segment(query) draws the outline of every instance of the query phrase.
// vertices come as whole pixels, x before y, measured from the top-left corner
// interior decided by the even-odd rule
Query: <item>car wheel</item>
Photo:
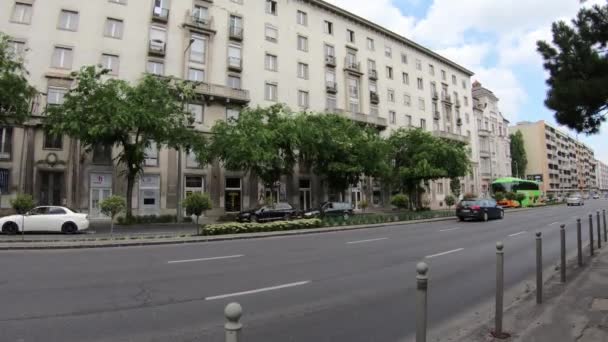
[[[460,221],[464,221],[464,217],[459,216],[458,219]]]
[[[67,222],[63,224],[62,229],[62,233],[67,234],[75,234],[78,230],[77,226],[73,223],[71,222]]]
[[[499,219],[502,219],[500,220],[504,219],[504,211],[500,211],[500,214]]]
[[[17,234],[19,231],[18,225],[16,223],[12,222],[8,222],[4,224],[2,228],[2,232],[5,234],[12,235]]]
[[[259,222],[259,220],[257,216],[255,215],[251,215],[250,218],[250,222]]]
[[[484,211],[482,220],[485,222],[487,222],[489,218],[488,215],[488,214],[489,213],[485,212]]]

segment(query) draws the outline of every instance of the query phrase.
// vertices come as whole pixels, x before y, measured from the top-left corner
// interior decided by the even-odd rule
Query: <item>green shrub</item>
[[[33,208],[34,208],[35,204],[33,199],[31,195],[18,194],[15,198],[10,201],[12,208],[17,212],[15,213],[23,215],[25,214]]]
[[[455,197],[451,195],[447,195],[444,200],[445,200],[446,205],[450,208],[454,205],[456,201]]]
[[[506,199],[511,201],[515,200],[516,196],[517,195],[513,192],[507,192],[505,195]]]
[[[238,222],[230,223],[224,223],[205,225],[202,228],[202,235],[213,235],[236,234],[244,233],[263,232],[281,231],[318,228],[323,226],[323,222],[319,219],[304,219],[306,220],[286,221],[279,221],[267,223],[236,223]]]
[[[502,192],[496,192],[494,195],[494,199],[498,202],[500,202],[504,200],[505,196],[506,195]]]
[[[172,223],[177,222],[176,215],[165,214],[167,215],[159,215],[161,216],[153,215],[133,216],[129,219],[122,216],[118,217],[117,223],[121,225],[143,224],[156,223]]]
[[[516,193],[515,198],[515,200],[519,202],[520,204],[526,199],[526,195],[523,193]]]
[[[397,194],[392,197],[390,201],[392,205],[400,209],[404,209],[407,208],[408,204],[408,197],[404,194]]]
[[[189,195],[183,200],[182,204],[185,209],[188,216],[196,215],[197,234],[200,234],[200,226],[198,225],[200,216],[206,211],[212,208],[211,200],[208,194],[198,193],[194,193]]]
[[[111,228],[110,233],[113,234],[114,226],[114,222],[115,218],[118,214],[126,209],[126,202],[125,198],[120,196],[115,195],[107,198],[102,201],[99,205],[102,213],[110,217],[111,221]]]

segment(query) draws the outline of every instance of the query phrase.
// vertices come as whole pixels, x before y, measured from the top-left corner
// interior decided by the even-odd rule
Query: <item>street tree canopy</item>
[[[36,89],[29,85],[27,78],[28,73],[26,69],[22,58],[10,48],[9,39],[6,35],[0,33],[0,124],[15,123],[23,123],[31,114],[33,101],[37,93]]]
[[[524,140],[523,135],[521,131],[518,131],[514,134],[510,134],[510,143],[511,159],[512,175],[523,178],[524,177],[528,162],[524,145]]]
[[[550,75],[547,81],[549,89],[545,103],[548,108],[555,111],[555,117],[558,123],[580,132],[591,134],[598,133],[601,125],[606,119],[608,104],[608,57],[607,53],[608,35],[608,5],[600,6],[596,5],[590,8],[581,8],[571,25],[561,21],[553,23],[552,28],[553,39],[551,44],[544,41],[537,41],[537,48],[544,60],[544,66]]]
[[[65,134],[79,140],[81,144],[90,149],[97,145],[117,146],[119,153],[116,159],[126,169],[125,173],[127,180],[127,218],[132,216],[131,207],[132,191],[137,176],[142,173],[146,156],[145,150],[154,142],[159,148],[163,145],[171,147],[189,147],[201,143],[202,139],[189,128],[192,122],[192,114],[184,109],[186,104],[194,95],[192,84],[146,74],[137,84],[133,85],[123,80],[106,77],[108,70],[100,70],[93,66],[85,66],[78,72],[73,73],[76,85],[67,93],[63,104],[49,109],[45,124],[52,134]]]

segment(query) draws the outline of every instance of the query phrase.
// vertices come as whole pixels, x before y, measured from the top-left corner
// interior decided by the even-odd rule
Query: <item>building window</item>
[[[25,55],[26,48],[25,47],[25,42],[23,41],[9,40],[8,43],[8,50],[10,53],[12,57],[11,58],[15,57],[16,58],[23,58]]]
[[[297,23],[301,25],[306,26],[308,25],[308,20],[307,13],[299,10],[297,12]]]
[[[372,51],[375,50],[374,41],[373,39],[368,37],[367,40],[367,46],[368,50]]]
[[[241,211],[241,178],[226,178],[225,181],[224,206],[225,212],[237,212]]]
[[[121,39],[123,34],[123,21],[117,19],[107,18],[105,25],[104,34],[107,37],[115,38],[117,39]]]
[[[227,82],[227,84],[230,88],[235,89],[241,89],[241,77],[237,75],[228,75]]]
[[[119,60],[119,56],[115,55],[107,54],[102,54],[102,65],[104,69],[106,69],[110,70],[109,74],[114,75],[118,75],[119,71],[120,64]]]
[[[387,66],[386,69],[386,75],[388,79],[393,79],[393,68],[389,66]]]
[[[79,13],[74,11],[62,10],[60,13],[59,21],[58,26],[59,29],[75,31],[77,31],[79,22]]]
[[[424,119],[420,119],[420,128],[424,130],[426,130],[426,120]]]
[[[359,100],[359,79],[354,77],[348,77],[347,81],[348,87],[348,110],[353,113],[360,113]]]
[[[369,84],[369,91],[372,93],[377,94],[378,90],[377,89],[377,83],[373,81],[370,81]]]
[[[298,50],[306,52],[308,51],[308,38],[300,35],[298,35],[297,40],[297,46]]]
[[[151,141],[145,148],[144,165],[147,166],[158,166],[158,157],[159,153],[157,143],[153,141]]]
[[[228,48],[228,62],[229,66],[240,68],[242,67],[242,51],[240,46],[236,45],[229,45]]]
[[[467,88],[467,84],[466,80],[462,80],[462,88],[466,90]]]
[[[0,160],[10,160],[12,155],[12,147],[13,127],[0,127]]]
[[[465,106],[468,106],[468,98],[469,97],[465,96],[463,98],[464,102],[463,100]]]
[[[43,148],[46,149],[62,149],[63,141],[63,136],[60,134],[52,134],[48,132],[45,132],[44,137],[43,144]]]
[[[103,144],[98,144],[93,147],[92,158],[92,160],[93,164],[106,165],[111,165],[112,163],[112,146],[102,145]]]
[[[418,78],[417,81],[417,86],[419,90],[423,90],[424,88],[424,83],[422,78]]]
[[[403,84],[408,85],[409,85],[409,74],[405,72],[403,72],[402,75],[402,80]]]
[[[194,123],[202,124],[204,121],[204,108],[202,104],[188,104],[188,111],[192,114],[192,118]]]
[[[200,69],[193,68],[189,68],[188,73],[188,80],[198,82],[204,82],[205,78],[205,74],[204,70]]]
[[[298,91],[298,104],[300,107],[307,108],[309,107],[309,92],[305,91]]]
[[[437,185],[437,193],[441,195],[441,193],[442,195],[444,191],[443,188],[443,184],[442,182],[438,182]]]
[[[328,34],[333,35],[333,23],[329,21],[324,21],[324,33]]]
[[[32,15],[32,6],[31,4],[16,2],[13,9],[11,20],[13,22],[25,24],[30,24]]]
[[[277,62],[277,56],[269,54],[266,54],[265,59],[265,69],[271,71],[275,71],[275,73],[278,69]]]
[[[347,29],[347,41],[354,44],[355,42],[355,32],[353,30]]]
[[[276,43],[278,40],[278,29],[268,24],[265,27],[265,38],[267,41],[274,42]]]
[[[385,46],[385,57],[392,58],[392,48],[389,46]]]
[[[412,117],[413,116],[409,115],[404,116],[406,117],[406,125],[409,127],[413,126],[412,125]]]
[[[67,89],[62,88],[58,88],[50,87],[47,90],[47,103],[50,105],[60,105],[64,103],[64,97],[67,92]]]
[[[403,53],[401,55],[401,60],[403,64],[408,64],[408,58],[407,54]]]
[[[186,188],[191,188],[195,185],[200,185],[200,192],[203,192],[204,177],[200,176],[186,176]],[[196,169],[201,167],[201,166],[198,160],[198,156],[192,151],[188,151],[186,158],[186,167],[192,169]],[[186,191],[185,194],[188,195],[188,191]]]
[[[52,59],[52,67],[56,68],[67,69],[72,69],[73,52],[72,48],[64,47],[55,47]]]
[[[371,72],[376,70],[376,62],[374,60],[368,59],[367,65],[368,67],[368,72],[372,73]]]
[[[455,75],[452,75],[452,83],[453,85],[457,85],[457,79]]]
[[[308,64],[302,63],[298,63],[298,67],[297,72],[298,78],[304,79],[308,79],[309,77],[309,69]]]
[[[434,66],[431,64],[429,64],[429,73],[432,77],[433,76],[435,75]]]
[[[467,113],[465,113],[465,121],[468,125],[470,122],[470,115]]]
[[[326,109],[328,112],[332,112],[336,110],[337,106],[337,101],[336,96],[332,94],[328,94],[326,98]]]
[[[395,97],[394,90],[390,89],[389,89],[387,93],[388,102],[392,102],[393,104],[395,101]]]
[[[277,95],[278,89],[278,88],[277,84],[271,83],[266,83],[265,86],[265,99],[268,101],[277,101],[278,93]]]
[[[266,13],[273,15],[277,15],[277,1],[275,0],[266,0]]]
[[[334,46],[326,44],[325,43],[324,48],[325,56],[329,56],[334,57],[335,55],[335,50]]]
[[[389,111],[389,120],[390,124],[396,124],[396,112],[394,111]]]
[[[444,82],[445,81],[447,76],[446,77],[446,72],[445,70],[441,70],[441,78]]]
[[[194,41],[193,42],[190,48],[190,61],[201,64],[205,64],[206,60],[207,43],[206,39],[200,36],[194,35],[190,38]]]
[[[416,59],[416,69],[420,71],[422,70],[422,64],[420,59]]]
[[[410,105],[411,107],[411,96],[408,94],[404,94],[404,105],[409,107]]]
[[[425,102],[424,98],[419,98],[418,100],[419,108],[420,110],[425,111]]]
[[[226,120],[229,121],[235,121],[239,119],[240,110],[235,108],[227,107],[226,110]]]
[[[164,75],[164,63],[157,61],[148,61],[147,64],[147,72],[151,74],[158,75]]]
[[[379,111],[378,106],[374,104],[370,104],[370,115],[372,116],[376,116],[376,118],[379,114]]]

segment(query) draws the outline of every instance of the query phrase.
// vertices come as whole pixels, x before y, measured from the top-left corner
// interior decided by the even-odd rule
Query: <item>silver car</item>
[[[567,206],[571,206],[575,205],[579,206],[584,205],[584,201],[581,195],[577,194],[576,194],[568,197],[566,201],[567,202]]]

